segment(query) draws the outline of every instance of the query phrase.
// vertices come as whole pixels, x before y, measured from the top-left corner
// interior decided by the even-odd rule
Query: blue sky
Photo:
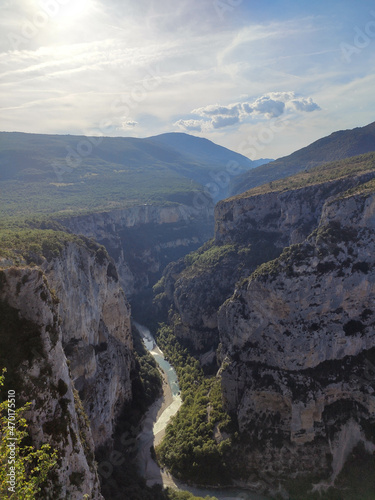
[[[181,131],[204,137],[252,158],[279,157],[290,153],[336,130],[365,125],[375,120],[375,1],[321,1],[171,0],[1,0],[0,10],[0,130],[33,132],[145,137],[171,131]]]

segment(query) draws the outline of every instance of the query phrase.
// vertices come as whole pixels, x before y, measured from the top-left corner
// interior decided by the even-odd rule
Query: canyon
[[[60,451],[63,457],[49,494],[61,498],[81,499],[86,493],[92,499],[102,500],[98,475],[94,459],[95,450],[102,448],[110,455],[117,423],[125,405],[132,403],[132,382],[137,376],[130,321],[131,311],[128,298],[142,291],[160,275],[166,260],[200,246],[208,237],[213,228],[212,205],[199,210],[189,206],[149,206],[145,204],[124,210],[92,214],[58,221],[72,236],[62,234],[57,250],[47,252],[47,257],[31,251],[26,257],[8,258],[1,259],[1,282],[0,299],[5,311],[11,310],[9,322],[1,327],[1,352],[9,351],[9,337],[17,344],[22,336],[27,334],[22,322],[31,322],[38,342],[32,352],[28,341],[25,346],[24,357],[17,360],[9,357],[10,384],[17,379],[20,400],[31,400],[32,405],[26,416],[30,422],[30,435],[35,446],[48,441]],[[95,242],[93,238],[106,245],[112,257],[100,243]],[[151,227],[155,238],[148,233]],[[80,235],[74,238],[73,231]]]
[[[358,449],[369,464],[375,451],[375,350],[374,319],[375,189],[374,152],[369,154],[316,167],[293,177],[272,182],[215,204],[206,197],[204,204],[193,203],[193,196],[183,202],[135,203],[126,207],[108,207],[74,214],[56,212],[46,221],[33,220],[29,234],[56,236],[57,244],[53,239],[22,248],[20,232],[14,237],[19,246],[0,258],[0,302],[3,320],[0,334],[1,359],[8,369],[8,382],[18,391],[20,400],[32,402],[27,415],[33,444],[51,442],[62,457],[47,490],[50,497],[103,500],[94,453],[104,449],[108,456],[115,450],[116,428],[133,401],[133,388],[140,375],[131,332],[131,316],[142,322],[167,322],[177,340],[220,385],[224,407],[236,427],[231,443],[233,484],[275,498],[304,498],[340,486],[347,462]],[[302,481],[305,487],[301,494],[294,488]]]
[[[216,352],[223,395],[227,410],[238,422],[242,442],[236,444],[240,481],[260,491],[287,496],[291,481],[305,477],[311,488],[327,490],[332,485],[353,450],[360,445],[370,460],[375,448],[373,433],[375,418],[374,358],[375,348],[373,307],[375,286],[374,261],[375,225],[374,171],[365,167],[355,174],[335,175],[331,172],[329,181],[317,180],[303,173],[303,182],[270,185],[218,203],[215,209],[215,237],[205,247],[167,268],[159,285],[158,308],[162,310],[164,301],[173,306],[169,318],[179,339],[190,346],[201,360],[212,360]]]

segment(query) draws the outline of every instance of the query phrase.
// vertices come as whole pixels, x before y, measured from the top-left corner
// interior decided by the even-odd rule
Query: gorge
[[[324,498],[369,499],[375,490],[371,470],[375,448],[375,346],[373,308],[375,288],[374,265],[375,237],[374,152],[322,165],[285,179],[277,180],[216,204],[211,201],[197,207],[192,192],[181,201],[140,202],[125,206],[110,206],[71,213],[66,209],[25,216],[22,221],[9,219],[1,234],[0,302],[2,313],[0,336],[0,362],[8,369],[5,389],[14,388],[33,405],[27,415],[32,442],[37,445],[48,440],[60,452],[60,463],[48,487],[50,497],[80,499],[86,494],[93,499],[121,498],[121,489],[114,496],[114,469],[133,471],[132,456],[124,453],[128,438],[119,444],[119,426],[128,429],[126,411],[140,421],[145,409],[134,408],[135,387],[148,387],[137,358],[130,316],[151,327],[157,343],[171,341],[167,359],[176,359],[182,392],[181,415],[188,415],[191,408],[199,408],[191,429],[211,433],[209,443],[194,435],[198,444],[183,449],[188,461],[197,459],[209,470],[209,456],[220,456],[231,476],[227,486],[242,488],[237,490],[192,490],[196,494],[257,498],[257,494],[271,498],[316,499],[321,491]],[[180,421],[175,417],[166,433],[166,445],[155,454],[177,473],[183,484],[181,452],[171,438]],[[166,499],[166,493],[136,478],[132,498]],[[107,475],[107,489],[100,485],[99,474]],[[232,423],[221,424],[225,412]],[[358,468],[349,471],[359,454]],[[164,337],[156,324],[164,322]],[[354,479],[361,469],[361,485]]]

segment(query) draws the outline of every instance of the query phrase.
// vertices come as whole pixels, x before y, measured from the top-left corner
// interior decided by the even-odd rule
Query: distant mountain
[[[224,147],[218,145],[204,138],[201,138],[184,133],[167,133],[148,138],[150,140],[156,143],[165,145],[189,157],[216,165],[218,164],[223,165],[233,162],[237,162],[241,169],[246,170],[252,169],[259,166],[272,161],[271,159],[261,159],[253,161],[242,155],[234,152]]]
[[[199,191],[207,191],[215,202],[228,196],[229,180],[236,174],[253,167],[254,163],[245,157],[206,140],[184,134],[166,134],[147,139],[73,136],[69,135],[53,135],[0,132],[0,187],[2,194],[0,201],[0,210],[4,216],[28,213],[75,212],[100,210],[140,203],[187,203]]]
[[[360,127],[350,130],[344,130],[332,133],[332,134],[316,141],[310,145],[295,152],[288,156],[276,160],[247,172],[241,174],[232,180],[229,190],[231,195],[236,195],[263,184],[293,175],[301,171],[308,170],[318,165],[359,155],[375,151],[375,122],[364,127]]]

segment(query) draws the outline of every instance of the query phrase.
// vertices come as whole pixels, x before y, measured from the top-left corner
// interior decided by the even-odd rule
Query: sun
[[[85,14],[89,10],[93,7],[93,0],[65,0],[63,6],[61,15],[64,17],[76,18],[81,16]]]
[[[56,0],[56,2],[60,4],[60,9],[57,16],[59,22],[66,24],[64,25],[72,24],[79,21],[87,15],[92,9],[94,5],[94,0]]]

